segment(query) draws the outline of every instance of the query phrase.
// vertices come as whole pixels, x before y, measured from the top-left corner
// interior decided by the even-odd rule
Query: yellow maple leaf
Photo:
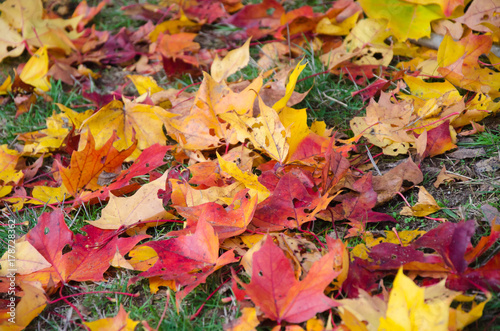
[[[133,331],[136,327],[139,322],[131,320],[128,316],[129,315],[125,310],[121,304],[119,311],[115,317],[105,318],[100,319],[92,322],[82,322],[92,331]]]
[[[242,316],[238,318],[238,319],[227,324],[224,329],[227,331],[249,331],[254,330],[260,323],[257,316],[256,308],[246,307],[242,309]]]
[[[117,229],[123,226],[128,226],[141,221],[166,219],[174,217],[164,209],[162,200],[158,198],[157,190],[165,188],[165,183],[169,174],[166,171],[165,174],[157,179],[149,183],[144,185],[133,195],[129,197],[116,197],[111,192],[109,202],[102,211],[101,216],[98,220],[89,222],[94,226],[103,229]]]
[[[89,131],[95,139],[96,149],[102,147],[110,138],[115,131],[120,139],[114,142],[113,146],[119,150],[123,150],[128,148],[133,145],[135,140],[137,140],[137,146],[141,151],[157,143],[164,145],[166,144],[166,137],[163,131],[163,121],[176,115],[170,113],[160,107],[141,104],[124,99],[124,103],[118,100],[114,100],[103,107],[93,115],[85,120],[82,124],[80,129],[82,135],[79,148],[81,151]],[[127,161],[133,160],[139,156],[140,151],[135,151]]]
[[[45,293],[40,282],[35,282],[21,281],[19,285],[23,291],[23,295],[20,301],[15,308],[15,322],[8,321],[9,315],[5,316],[0,315],[0,329],[3,331],[20,331],[25,329],[35,317],[36,317],[43,311],[47,304]]]
[[[302,64],[302,59],[296,66],[290,75],[288,83],[287,82],[286,88],[285,95],[272,106],[273,109],[279,113],[287,104],[287,103],[290,99],[295,89],[296,84],[298,78],[300,74],[304,69],[308,63]]]
[[[449,307],[454,298],[461,293],[446,289],[444,280],[435,285],[424,288],[418,287],[411,279],[404,275],[403,268],[400,268],[393,284],[393,287],[390,293],[387,309],[385,316],[380,318],[380,323],[378,330],[424,331],[448,331]]]
[[[47,46],[44,46],[37,50],[37,51],[28,61],[20,74],[20,79],[25,83],[29,84],[33,86],[37,89],[47,93],[51,86],[47,77],[48,67],[49,62],[47,50]]]
[[[421,217],[429,215],[438,211],[441,209],[434,198],[432,196],[423,186],[418,186],[420,190],[418,196],[418,203],[411,207],[407,206],[403,207],[400,213],[401,215]]]
[[[6,0],[0,6],[0,11],[3,13],[1,19],[8,24],[8,29],[1,29],[2,32],[6,31],[8,35],[5,40],[2,34],[3,41],[15,49],[5,53],[0,46],[0,60],[7,56],[16,56],[21,54],[24,49],[23,39],[31,46],[62,49],[68,55],[75,47],[71,41],[79,37],[82,33],[77,32],[77,27],[83,16],[80,16],[68,19],[56,18],[44,18],[44,12],[43,5],[41,0]],[[21,31],[21,35],[13,34],[17,31]],[[0,28],[5,24],[0,23]]]
[[[25,274],[29,274],[43,269],[52,266],[28,241],[24,240],[25,236],[16,241],[14,247],[16,259],[15,267],[16,273],[21,275]],[[11,258],[9,261],[9,253],[6,251],[0,260],[0,276],[5,277],[9,273],[9,269],[12,269],[12,265],[8,265],[12,262]]]
[[[140,96],[141,95],[145,93],[149,91],[150,95],[151,95],[155,93],[163,91],[164,89],[158,86],[157,82],[151,77],[147,76],[137,75],[127,75],[127,79],[128,77],[132,82],[136,88]]]
[[[251,197],[258,195],[258,201],[259,203],[265,200],[270,194],[269,190],[263,185],[258,181],[258,176],[244,172],[238,168],[237,164],[224,160],[217,152],[217,156],[221,170],[227,173],[239,182],[245,185],[245,187],[249,189],[249,193]]]
[[[244,67],[247,65],[250,59],[249,48],[251,37],[244,44],[244,45],[236,49],[230,51],[222,60],[216,56],[212,64],[211,69],[211,75],[215,81],[220,82]]]
[[[16,166],[21,156],[17,151],[9,149],[7,145],[0,145],[0,197],[6,196],[8,194],[12,191],[12,186],[8,184],[17,184],[24,176],[22,171],[16,170]]]
[[[263,151],[272,158],[282,163],[286,160],[289,150],[289,145],[287,140],[290,136],[290,130],[284,127],[280,120],[279,116],[273,108],[267,106],[259,96],[259,101],[260,115],[257,117],[252,117],[230,113],[220,114],[219,117],[231,124],[231,127],[236,131],[238,141],[243,142],[247,139],[251,141],[255,148]]]

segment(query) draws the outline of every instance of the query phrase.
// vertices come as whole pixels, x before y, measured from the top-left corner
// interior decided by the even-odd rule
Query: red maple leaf
[[[312,266],[307,275],[302,281],[297,280],[294,275],[293,266],[279,247],[275,245],[271,236],[267,237],[260,250],[254,253],[253,258],[252,276],[250,284],[244,284],[233,272],[233,276],[238,283],[243,286],[246,293],[257,306],[264,312],[267,317],[280,323],[284,321],[292,323],[301,323],[330,308],[337,306],[336,302],[325,295],[324,290],[340,272],[334,271],[333,267],[335,255],[333,251],[324,256]]]

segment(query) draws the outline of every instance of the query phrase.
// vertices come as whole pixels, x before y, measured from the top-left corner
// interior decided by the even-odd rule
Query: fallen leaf
[[[35,281],[33,282],[26,282],[20,281],[19,286],[22,290],[23,295],[20,301],[15,307],[15,315],[13,316],[9,314],[11,310],[6,308],[9,312],[6,312],[3,308],[0,313],[0,317],[4,315],[8,316],[6,319],[0,318],[0,329],[8,331],[20,331],[25,329],[35,317],[37,317],[45,308],[47,304],[47,299],[44,291],[40,283]],[[13,317],[13,321],[8,319],[9,317]]]
[[[120,309],[115,317],[104,318],[91,322],[84,322],[82,323],[92,331],[103,331],[107,330],[112,331],[117,331],[121,330],[126,331],[134,331],[139,321],[134,321],[129,318],[129,313],[126,312],[121,303],[120,305]]]
[[[81,126],[81,143],[86,141],[86,137],[91,135],[95,138],[96,148],[100,148],[105,145],[114,134],[120,139],[114,142],[113,145],[117,150],[123,150],[131,148],[136,142],[139,149],[143,150],[157,143],[164,145],[166,144],[166,139],[163,129],[163,121],[175,115],[169,113],[161,107],[141,104],[124,99],[124,103],[115,100],[106,105],[83,122]],[[136,153],[134,160],[138,155]]]
[[[401,210],[400,215],[410,216],[423,217],[434,213],[442,209],[438,205],[434,198],[430,194],[423,186],[418,186],[419,190],[418,199],[418,203],[411,207],[406,206]]]
[[[117,139],[116,133],[112,135],[107,142],[98,149],[96,149],[93,135],[89,134],[87,137],[87,142],[83,151],[77,151],[72,154],[70,166],[66,168],[59,164],[58,165],[63,184],[69,194],[76,197],[82,189],[89,190],[96,190],[101,187],[97,183],[99,174],[104,171],[111,173],[115,173],[120,170],[122,164],[125,159],[132,154],[136,147],[135,143],[122,152],[112,146]]]
[[[236,236],[243,233],[253,217],[257,204],[257,197],[250,198],[248,195],[248,190],[240,190],[234,197],[230,204],[225,208],[217,203],[211,202],[205,203],[197,206],[189,207],[175,206],[178,213],[186,219],[184,230],[172,231],[166,235],[173,236],[186,235],[194,232],[196,228],[196,224],[202,220],[208,222],[213,228],[220,241],[222,240]]]
[[[324,295],[324,288],[340,273],[333,270],[333,261],[334,255],[330,252],[317,262],[313,266],[304,280],[299,281],[295,278],[292,265],[281,250],[274,244],[271,236],[267,236],[262,248],[253,255],[253,270],[250,284],[243,284],[233,273],[233,277],[244,289],[246,293],[257,306],[264,312],[267,317],[280,323],[284,321],[292,323],[301,323],[313,317],[316,313],[321,312],[337,305],[336,302]]]
[[[454,180],[467,181],[471,179],[468,177],[452,173],[447,172],[445,167],[444,165],[437,177],[435,182],[433,184],[435,188],[438,188],[442,183],[446,183],[456,181]]]
[[[258,181],[258,176],[241,171],[235,163],[225,161],[217,152],[217,156],[221,170],[227,173],[240,183],[244,184],[247,189],[249,189],[249,194],[253,197],[257,196],[259,203],[263,201],[268,198],[270,194],[269,190]]]
[[[9,269],[15,270],[17,274],[29,274],[51,266],[51,265],[27,240],[20,241],[20,238],[15,244],[6,251],[0,260],[0,276],[6,276]],[[9,257],[10,253],[12,257],[13,252],[15,252],[15,263]]]
[[[21,80],[25,83],[33,86],[39,90],[43,92],[47,92],[51,87],[50,83],[47,76],[49,62],[47,50],[46,45],[37,50],[26,64],[23,69],[19,76]]]
[[[445,287],[444,281],[430,287],[424,288],[420,288],[411,280],[403,274],[403,268],[400,268],[394,282],[393,288],[390,293],[387,309],[385,317],[380,319],[379,330],[410,330],[414,329],[419,330],[448,330],[449,308],[452,301],[459,293],[449,290]]]
[[[158,190],[163,189],[169,172],[165,172],[161,177],[149,183],[142,186],[133,196],[127,197],[117,197],[110,193],[110,199],[108,203],[101,213],[101,217],[97,220],[89,223],[96,227],[103,229],[118,229],[124,226],[127,227],[131,226],[135,223],[142,221],[157,220],[166,219],[169,214],[164,208],[162,200],[158,198]]]
[[[216,56],[212,64],[211,69],[211,75],[215,81],[220,82],[226,79],[231,75],[243,68],[247,66],[250,58],[249,47],[251,39],[250,37],[244,44],[244,45],[238,48],[232,50],[221,60]]]
[[[417,39],[424,37],[429,37],[431,32],[430,22],[444,17],[439,7],[435,5],[425,5],[397,0],[387,0],[381,1],[365,0],[361,0],[360,3],[365,13],[370,17],[380,19],[380,18],[388,20],[388,26],[394,36],[400,41],[405,41],[410,38]],[[398,8],[398,11],[390,10],[393,8]]]
[[[254,330],[260,323],[257,317],[256,308],[244,307],[242,310],[242,316],[235,320],[228,323],[224,326],[224,330],[229,331],[245,331]]]

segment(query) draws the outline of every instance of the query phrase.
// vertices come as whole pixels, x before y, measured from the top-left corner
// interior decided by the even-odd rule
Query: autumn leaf
[[[120,170],[123,162],[126,158],[132,154],[135,149],[136,145],[135,143],[126,150],[122,151],[117,150],[113,145],[117,138],[116,134],[113,134],[105,144],[99,149],[96,148],[93,136],[91,134],[87,136],[87,142],[84,149],[73,153],[70,166],[66,168],[59,164],[59,169],[64,187],[72,196],[77,196],[81,189],[90,190],[94,190],[99,189],[101,185],[97,184],[99,175],[104,171],[108,173],[115,173]]]
[[[33,86],[43,92],[47,92],[51,87],[50,83],[47,76],[49,60],[48,58],[47,47],[43,46],[30,58],[24,67],[19,77],[25,83]]]
[[[136,250],[142,247],[150,247],[155,251],[150,253],[157,254],[158,259],[153,266],[139,274],[138,277],[149,277],[160,276],[165,280],[173,280],[178,284],[182,286],[186,286],[181,292],[176,295],[176,300],[178,305],[182,299],[199,284],[204,282],[208,276],[226,264],[236,262],[233,251],[229,251],[219,256],[219,246],[218,237],[215,233],[213,228],[207,221],[201,220],[197,222],[195,233],[191,235],[182,235],[176,238],[159,241],[148,242],[134,249],[131,254]],[[193,273],[194,269],[198,272]]]
[[[226,208],[214,202],[208,202],[197,206],[189,207],[175,206],[178,213],[186,219],[186,227],[182,230],[168,232],[168,236],[173,236],[186,235],[193,232],[197,223],[203,220],[213,226],[215,232],[219,239],[222,240],[236,236],[244,232],[246,228],[253,218],[257,204],[257,196],[252,197],[248,196],[248,190],[244,189],[237,193],[229,205]]]
[[[324,289],[338,274],[332,267],[334,255],[330,252],[317,262],[313,266],[304,280],[299,281],[295,278],[292,266],[281,249],[274,244],[271,236],[267,236],[261,249],[253,255],[253,270],[250,284],[244,284],[233,274],[234,279],[244,288],[246,293],[257,306],[264,312],[267,317],[280,323],[284,321],[292,323],[298,323],[306,321],[317,313],[336,306],[336,302],[324,295]]]
[[[285,174],[280,179],[271,195],[258,206],[251,224],[258,228],[274,231],[286,228],[297,228],[307,222],[314,220],[316,214],[325,209],[333,198],[327,194],[321,195],[318,191],[314,191],[315,184],[310,174],[299,170]]]
[[[15,307],[15,315],[11,316],[6,310],[11,311],[10,309],[0,309],[0,329],[8,331],[17,331],[24,330],[30,323],[36,317],[44,310],[47,304],[47,299],[44,290],[39,282],[33,281],[35,282],[20,282],[19,286],[22,290],[22,297],[18,304]],[[14,317],[14,323],[8,319],[10,317]],[[4,318],[4,316],[8,317]]]
[[[106,207],[102,210],[101,217],[97,220],[89,223],[96,227],[103,229],[118,229],[124,226],[130,226],[137,222],[153,220],[165,219],[169,213],[164,208],[162,200],[158,198],[158,190],[162,189],[165,185],[166,180],[168,176],[168,171],[164,175],[153,181],[142,186],[133,196],[127,197],[117,197],[111,194],[110,199]]]
[[[404,206],[400,213],[401,215],[421,217],[429,215],[434,213],[442,209],[438,205],[434,198],[430,194],[423,186],[419,186],[418,202],[413,206]]]
[[[103,331],[107,330],[112,331],[116,331],[120,330],[127,331],[134,331],[139,321],[134,321],[128,317],[130,315],[124,310],[122,303],[118,312],[115,317],[104,318],[91,322],[84,322],[82,323],[92,331]]]
[[[212,63],[211,70],[211,75],[215,81],[219,82],[225,79],[239,70],[245,67],[248,63],[250,58],[249,47],[251,39],[249,37],[242,47],[231,50],[221,61],[217,56]]]
[[[283,163],[288,155],[289,147],[287,139],[290,135],[289,130],[283,126],[276,111],[273,108],[266,106],[259,96],[259,103],[260,115],[257,117],[239,116],[236,114],[221,114],[219,117],[235,126],[239,135],[238,140],[243,141],[248,138],[257,149],[261,150],[277,161]]]
[[[118,238],[118,232],[98,229],[90,225],[84,226],[81,230],[88,235],[77,234],[75,237],[66,225],[62,211],[57,210],[51,213],[45,213],[41,215],[36,226],[26,234],[26,239],[51,266],[33,273],[25,275],[23,279],[42,278],[47,282],[43,286],[48,286],[49,278],[51,283],[56,285],[60,282],[65,283],[69,280],[84,281],[103,281],[103,273],[110,267],[109,263],[113,258],[117,249],[123,256],[141,240],[150,236],[143,235],[127,238]],[[67,246],[73,248],[69,253],[63,254],[63,249]]]
[[[142,104],[124,99],[124,103],[115,100],[105,106],[83,122],[81,126],[82,141],[86,141],[85,138],[92,134],[96,142],[96,148],[100,148],[105,145],[114,134],[120,139],[114,142],[113,145],[117,150],[123,150],[131,148],[137,140],[137,146],[141,151],[157,143],[165,145],[166,138],[163,129],[163,121],[175,115],[169,113],[161,107]],[[140,154],[136,152],[134,159]]]
[[[405,41],[409,38],[418,39],[424,37],[429,37],[431,31],[430,22],[444,17],[439,7],[433,4],[425,5],[396,0],[372,1],[374,0],[361,0],[360,4],[369,17],[386,19],[388,22],[388,26],[395,37],[401,41]]]
[[[254,197],[258,198],[259,203],[265,200],[270,194],[269,190],[258,181],[258,177],[255,175],[246,173],[240,170],[237,165],[231,162],[225,161],[218,153],[217,156],[221,170],[227,173],[239,182],[245,185],[245,187],[249,189],[249,194]]]
[[[8,274],[8,270],[15,266],[16,272],[19,274],[29,274],[46,268],[51,266],[51,264],[31,245],[28,241],[19,239],[12,248],[15,252],[16,256],[15,265],[10,265],[9,260],[9,250],[4,254],[0,260],[0,276],[5,276]]]
[[[396,277],[393,288],[390,293],[386,314],[385,318],[380,318],[380,323],[379,330],[394,330],[398,329],[405,330],[448,330],[449,307],[453,299],[460,293],[446,289],[443,281],[429,288],[420,288],[411,280],[403,274],[403,269],[400,268]]]
[[[225,325],[225,330],[230,331],[242,331],[255,329],[260,323],[257,317],[256,309],[254,308],[246,307],[242,309],[242,316],[235,320]]]

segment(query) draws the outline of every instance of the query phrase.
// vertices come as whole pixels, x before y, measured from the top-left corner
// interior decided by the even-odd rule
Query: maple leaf
[[[60,163],[58,166],[61,176],[63,184],[67,191],[72,195],[76,197],[82,189],[91,190],[99,189],[101,185],[97,183],[99,175],[104,171],[108,173],[115,173],[120,169],[122,164],[125,159],[132,154],[136,147],[135,143],[127,149],[123,151],[118,151],[113,145],[117,138],[115,133],[109,139],[100,149],[96,149],[93,134],[88,134],[85,148],[81,151],[77,151],[72,154],[70,166],[65,169]]]
[[[377,194],[374,190],[372,184],[372,175],[370,172],[352,184],[352,188],[356,193],[348,193],[337,197],[342,202],[330,209],[332,212],[333,220],[331,221],[348,219],[353,228],[349,235],[350,237],[354,234],[352,231],[362,231],[365,223],[368,222],[395,221],[393,217],[382,213],[372,211],[371,209],[376,206],[377,198]]]
[[[92,110],[88,110],[82,113],[78,113],[60,104],[57,104],[62,113],[56,114],[54,111],[53,115],[47,118],[46,123],[47,128],[42,130],[24,133],[18,135],[18,139],[25,142],[23,150],[25,153],[34,154],[38,154],[52,152],[62,148],[64,144],[71,132],[71,127],[67,124],[71,123],[73,128],[78,128],[85,119],[92,115],[93,111]]]
[[[235,320],[230,322],[224,326],[224,330],[231,331],[241,331],[246,330],[255,329],[260,323],[257,317],[256,308],[244,307],[242,310],[242,316]]]
[[[447,120],[431,130],[427,131],[426,136],[426,146],[423,155],[432,157],[437,155],[442,154],[449,150],[453,149],[457,147],[455,144],[456,140],[456,133],[454,129],[449,125],[449,120]]]
[[[307,222],[314,220],[316,214],[325,209],[333,198],[327,194],[321,195],[316,189],[311,174],[295,169],[280,178],[271,196],[258,205],[254,217],[251,224],[258,228],[267,229],[271,231],[281,230],[284,228],[296,228]]]
[[[224,81],[220,82],[215,81],[210,75],[204,72],[204,78],[191,107],[184,110],[172,108],[172,111],[179,116],[171,118],[165,121],[165,125],[170,135],[179,142],[184,149],[191,150],[200,150],[218,147],[224,143],[228,146],[228,144],[235,144],[240,140],[246,137],[240,138],[235,135],[234,130],[226,121],[225,113],[233,111],[241,115],[251,115],[256,94],[262,86],[262,77],[257,78],[241,92],[235,93],[228,87]]]
[[[166,137],[163,131],[163,121],[176,115],[169,113],[161,107],[142,104],[124,99],[124,103],[117,100],[112,101],[83,122],[81,126],[80,131],[82,137],[81,142],[89,135],[93,136],[96,142],[96,148],[100,148],[105,145],[114,134],[120,139],[113,143],[114,147],[119,150],[126,150],[137,144],[138,149],[143,150],[157,143],[164,145],[166,144]],[[136,152],[134,159],[140,154]]]
[[[438,49],[437,60],[439,64],[438,72],[448,81],[453,84],[462,88],[480,93],[486,93],[493,98],[500,96],[500,85],[499,81],[500,73],[492,71],[491,69],[479,67],[478,59],[480,55],[490,53],[492,42],[491,36],[485,35],[475,35],[471,33],[467,35],[458,41],[454,41],[449,34],[445,36]]]
[[[248,138],[256,148],[263,151],[278,162],[283,163],[288,155],[289,147],[286,139],[291,136],[289,129],[285,128],[281,122],[277,113],[274,109],[265,105],[259,95],[259,103],[260,115],[257,117],[250,117],[243,115],[242,116],[232,113],[221,114],[219,117],[228,122],[236,129],[239,135],[238,140],[243,141]]]
[[[390,170],[382,176],[375,176],[372,180],[374,190],[377,194],[377,204],[381,204],[388,201],[392,198],[399,192],[403,192],[422,182],[424,177],[419,167],[415,164],[411,158],[399,164],[394,168]]]
[[[493,32],[489,26],[494,27],[498,27],[500,23],[497,13],[498,13],[498,2],[494,1],[475,0],[470,3],[465,14],[455,19],[455,21],[466,25],[470,28],[475,31],[486,32]],[[457,0],[451,0],[454,1],[459,1]]]
[[[250,58],[249,47],[251,39],[250,37],[244,44],[244,45],[239,48],[232,50],[221,60],[216,56],[212,64],[211,69],[211,75],[215,81],[219,82],[226,79],[232,74],[245,67],[248,63]]]
[[[153,181],[142,186],[133,196],[127,197],[117,197],[111,194],[110,199],[106,207],[102,210],[101,217],[97,220],[89,223],[96,227],[103,229],[118,229],[124,226],[130,226],[140,221],[156,220],[161,219],[170,218],[168,215],[172,216],[164,208],[162,200],[158,198],[158,190],[162,189],[165,185],[166,180],[169,174],[166,171],[165,174]]]
[[[397,0],[387,0],[381,1],[365,0],[361,0],[360,3],[364,11],[369,17],[386,19],[393,35],[400,41],[404,41],[409,38],[418,39],[424,37],[429,37],[431,31],[430,22],[444,17],[439,7],[435,5],[424,5]]]
[[[126,238],[117,238],[118,232],[109,230],[102,230],[90,225],[84,226],[81,230],[88,235],[78,234],[74,236],[65,223],[62,211],[58,209],[51,213],[45,213],[41,215],[36,226],[26,234],[26,239],[51,266],[33,273],[22,276],[23,280],[38,279],[43,282],[44,287],[48,286],[49,282],[56,285],[60,282],[65,283],[70,280],[81,281],[100,281],[104,279],[103,274],[110,266],[110,262],[118,251],[123,256],[140,241],[150,236],[142,235]],[[64,255],[63,250],[67,245],[73,249]]]
[[[25,240],[18,239],[14,245],[16,260],[15,266],[17,274],[29,274],[46,268],[52,266],[29,242]],[[0,260],[0,276],[6,276],[11,266],[9,262],[9,252],[7,251]]]
[[[253,5],[248,5],[234,15],[231,16],[223,21],[224,22],[244,29],[247,36],[255,39],[259,39],[264,36],[271,33],[281,25],[280,18],[285,12],[285,11],[281,4],[274,0],[264,0],[262,3]],[[271,15],[268,13],[272,12]]]
[[[269,190],[258,181],[258,176],[251,174],[246,173],[240,170],[237,165],[231,162],[225,161],[217,152],[217,156],[221,170],[227,173],[239,182],[245,185],[245,187],[249,189],[249,194],[254,197],[258,197],[259,203],[265,200],[270,194]]]
[[[191,291],[197,286],[205,281],[208,276],[223,266],[238,261],[234,257],[234,253],[231,251],[226,252],[219,257],[219,248],[218,237],[215,233],[213,227],[207,222],[203,220],[198,220],[196,227],[196,231],[191,235],[182,235],[176,238],[145,243],[134,249],[131,253],[143,247],[148,247],[153,249],[158,258],[154,265],[131,280],[132,283],[136,281],[141,277],[152,277],[159,276],[165,280],[173,280],[178,284],[186,287],[176,295],[176,300],[177,304]]]
[[[15,307],[15,315],[11,316],[9,313],[12,309],[0,309],[0,329],[7,331],[20,331],[25,329],[35,317],[36,317],[43,311],[47,304],[47,299],[44,291],[40,283],[35,281],[32,282],[22,281],[18,283],[20,288],[22,289],[22,297],[19,303]],[[13,317],[14,323],[8,318]]]
[[[452,181],[458,180],[463,181],[467,181],[471,178],[468,177],[452,173],[448,173],[445,166],[443,166],[436,179],[436,180],[433,185],[436,189],[437,188],[443,183],[454,182]]]
[[[413,113],[413,108],[410,101],[394,103],[391,99],[391,94],[382,92],[378,104],[372,99],[366,109],[366,117],[356,117],[351,120],[350,125],[355,135],[363,135],[371,143],[382,148],[385,155],[391,155],[406,154],[410,146],[415,140],[414,136],[405,130],[406,126],[417,118]]]
[[[115,331],[113,330],[134,331],[139,321],[134,321],[129,318],[129,313],[126,312],[121,303],[120,305],[120,309],[115,317],[104,318],[91,322],[84,322],[82,323],[92,331],[104,331],[108,330]]]
[[[0,186],[0,198],[8,194],[12,191],[12,186],[8,184],[17,184],[23,177],[23,172],[16,170],[17,163],[20,159],[21,155],[14,150],[9,149],[7,145],[0,145],[0,182],[2,183]]]
[[[431,287],[425,288],[420,288],[411,280],[403,274],[403,269],[400,268],[394,282],[393,288],[390,294],[387,308],[386,317],[380,319],[380,323],[379,330],[394,330],[398,329],[405,330],[447,330],[449,307],[454,298],[461,293],[447,290],[443,281]]]
[[[175,206],[178,213],[186,219],[186,227],[182,230],[172,231],[167,234],[169,236],[175,236],[188,234],[193,232],[197,223],[203,220],[213,226],[215,232],[220,240],[222,240],[239,235],[245,231],[247,226],[252,219],[257,205],[257,197],[250,198],[247,194],[249,190],[242,190],[235,195],[230,205],[225,208],[217,203],[211,202],[196,206],[190,207]]]
[[[43,256],[45,260],[51,264],[60,281],[64,281],[64,272],[61,267],[60,269],[56,268],[62,264],[63,248],[67,245],[71,245],[73,241],[73,234],[69,229],[64,221],[64,216],[61,210],[57,210],[51,213],[45,213],[40,216],[37,224],[26,236],[26,240]]]
[[[66,20],[61,18],[54,18],[50,19],[42,17],[44,12],[42,1],[38,0],[24,0],[21,2],[13,0],[7,0],[0,5],[0,10],[2,14],[1,20],[10,26],[5,30],[10,34],[4,39],[4,43],[8,43],[7,47],[14,47],[14,50],[0,55],[0,60],[7,56],[16,56],[21,54],[25,47],[19,47],[19,45],[25,46],[21,41],[25,40],[28,45],[38,47],[46,46],[49,48],[60,48],[68,55],[75,47],[70,40],[78,38],[80,34],[77,30],[77,26],[80,22],[81,16]],[[21,36],[16,32],[21,30]],[[18,42],[11,44],[12,41]]]
[[[295,278],[293,268],[290,261],[286,257],[282,250],[275,245],[271,236],[267,236],[261,249],[253,254],[253,267],[250,284],[243,284],[233,272],[234,279],[244,288],[245,292],[251,299],[265,314],[269,318],[281,323],[285,321],[292,323],[301,323],[313,317],[316,313],[321,312],[337,305],[336,302],[324,295],[324,288],[340,273],[333,270],[334,253],[330,252],[314,264],[304,280],[299,281]]]
[[[429,215],[434,213],[442,209],[438,205],[434,198],[430,194],[423,186],[418,186],[419,190],[418,198],[418,202],[413,206],[404,206],[400,213],[401,215],[421,217]]]
[[[47,92],[51,87],[50,83],[47,76],[49,60],[48,58],[47,47],[43,46],[34,53],[32,57],[27,62],[19,76],[20,79],[25,83],[33,86],[43,92]]]

